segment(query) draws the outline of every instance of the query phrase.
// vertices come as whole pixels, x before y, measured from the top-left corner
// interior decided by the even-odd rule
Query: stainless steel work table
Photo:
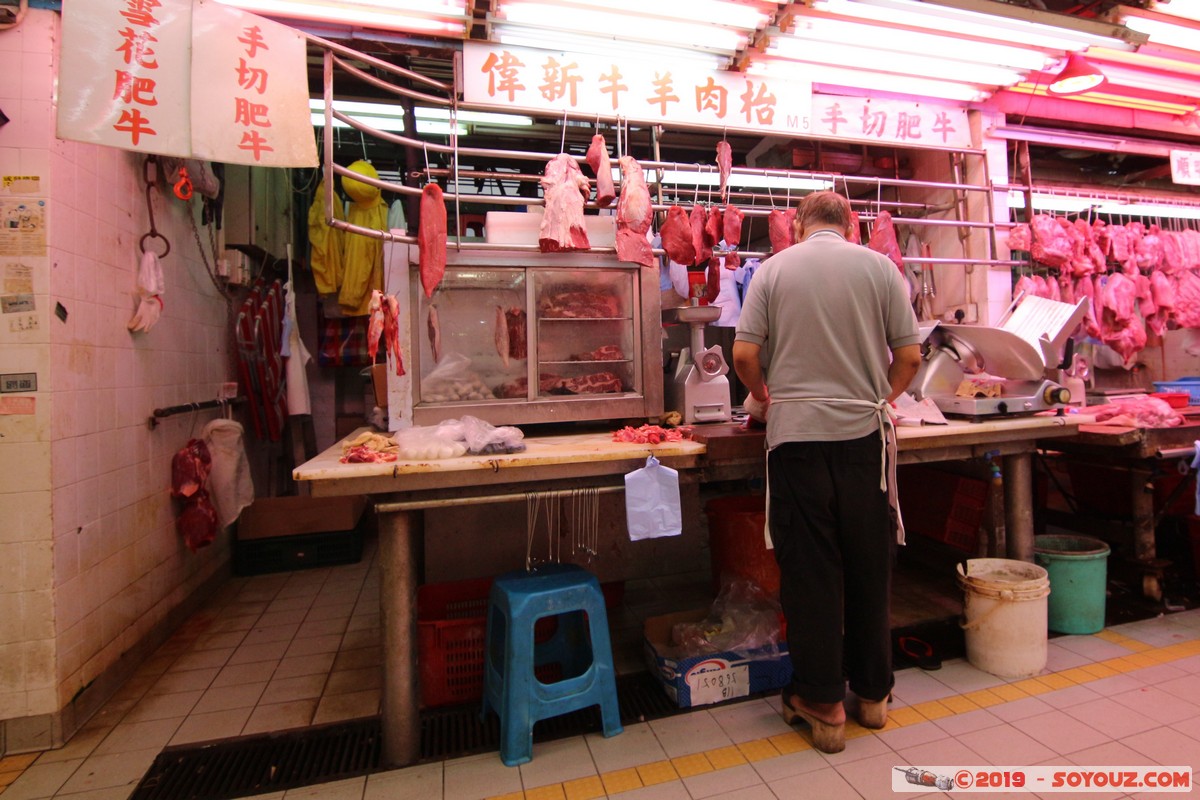
[[[734,424],[696,426],[694,439],[652,446],[612,442],[610,431],[526,438],[527,451],[510,455],[468,456],[443,460],[341,465],[341,441],[293,471],[295,480],[309,482],[312,496],[371,495],[378,515],[383,663],[382,727],[384,764],[392,766],[411,764],[419,758],[420,723],[416,636],[416,594],[422,573],[423,510],[438,507],[519,500],[529,491],[569,490],[584,485],[615,489],[623,485],[623,475],[640,467],[651,453],[664,464],[680,471],[681,480],[705,482],[762,475],[764,460],[762,432],[742,431]],[[1023,417],[974,423],[954,422],[947,426],[903,427],[899,429],[900,464],[970,459],[993,453],[1003,458],[1008,557],[1032,560],[1033,547],[1031,457],[1037,440],[1074,434],[1077,417]]]

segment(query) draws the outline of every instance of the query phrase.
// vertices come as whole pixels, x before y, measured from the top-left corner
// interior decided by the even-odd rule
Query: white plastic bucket
[[[1022,561],[1003,559],[971,559],[958,564],[958,582],[964,591],[963,627],[968,661],[976,667],[999,677],[1008,678],[1030,677],[1043,671],[1047,660],[1047,598],[1050,592],[1048,572],[1040,566]]]

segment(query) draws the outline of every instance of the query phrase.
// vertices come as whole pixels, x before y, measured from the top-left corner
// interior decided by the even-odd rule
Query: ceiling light
[[[745,68],[747,73],[786,79],[800,79],[824,84],[923,97],[928,97],[969,102],[981,102],[990,96],[990,92],[977,85],[946,80],[898,75],[891,73],[829,66],[825,64],[810,65],[799,61],[764,58],[755,58]]]
[[[1106,77],[1102,72],[1076,51],[1068,55],[1065,65],[1047,86],[1047,91],[1052,94],[1063,96],[1083,93],[1099,87],[1106,83]]]
[[[1057,211],[1065,213],[1077,213],[1091,208],[1096,205],[1099,201],[1095,199],[1047,194],[1034,193],[1031,198],[1034,211]],[[1018,190],[1010,190],[1008,194],[1008,204],[1010,209],[1025,209],[1025,192]]]
[[[1141,216],[1161,218],[1200,219],[1200,206],[1182,206],[1178,205],[1138,202],[1125,202],[1109,201],[1096,206],[1094,210],[1098,213],[1131,216]]]
[[[592,35],[609,35],[627,41],[645,40],[651,42],[662,42],[663,32],[648,24],[631,21],[628,15],[571,8],[539,2],[521,2],[507,5],[495,14],[496,18],[524,24],[567,31],[585,31]],[[669,23],[671,40],[686,42],[697,48],[710,50],[731,55],[746,44],[746,37],[736,31],[699,22],[686,22],[677,21]]]
[[[655,61],[706,70],[717,70],[728,66],[728,57],[707,51],[621,40],[611,37],[591,36],[583,34],[540,29],[535,26],[516,25],[496,21],[493,25],[493,36],[499,44],[517,47],[527,47],[545,50],[605,56],[624,60]]]
[[[1122,6],[1115,11],[1116,19],[1130,29],[1148,35],[1150,43],[1193,51],[1200,50],[1200,23],[1134,8]]]
[[[1023,82],[1006,88],[1008,91],[1076,102],[1083,102],[1166,114],[1174,116],[1188,113],[1198,108],[1195,103],[1182,103],[1108,92],[1087,92],[1067,97],[1056,97],[1048,93],[1045,85]]]
[[[735,172],[729,176],[728,185],[746,188],[760,188],[803,191],[814,191],[831,189],[835,186],[833,180],[783,175],[753,174],[743,174]],[[720,185],[720,176],[717,170],[648,170],[647,179],[649,183],[660,183],[664,186],[695,186],[704,187]]]
[[[1042,70],[1053,64],[1057,59],[1040,50],[1008,44],[1000,44],[950,37],[942,33],[922,32],[902,28],[882,26],[842,19],[827,15],[808,14],[795,17],[789,33],[771,37],[771,45],[783,47],[787,42],[795,42],[797,47],[807,46],[809,42],[837,43],[865,48],[873,48],[917,54],[1026,70]]]
[[[813,0],[812,8],[841,15],[944,32],[951,32],[955,35],[994,41],[1013,41],[1032,47],[1072,51],[1092,46],[1105,46],[1128,51],[1135,46],[1117,36],[1117,26],[1092,22],[1050,13],[1041,14],[1027,9],[1018,9],[1001,2],[986,3],[966,0],[955,0],[962,8],[940,2],[920,2],[916,0]]]
[[[737,28],[748,31],[758,30],[770,21],[770,16],[758,7],[737,2],[725,2],[721,0],[655,0],[651,3],[644,0],[572,0],[562,5],[565,12],[582,7],[624,16],[632,15],[646,18],[652,25],[651,18],[692,21],[701,20],[710,25]],[[527,4],[524,0],[502,0],[496,9],[496,13],[507,16],[510,9]],[[553,0],[544,0],[540,5],[559,5]]]
[[[1022,73],[996,66],[945,59],[937,55],[922,55],[826,42],[781,39],[772,42],[767,51],[768,55],[773,55],[793,60],[817,64],[853,64],[855,68],[901,75],[907,75],[993,86],[1008,86],[1019,82],[1025,77]],[[815,76],[821,78],[823,71]]]
[[[383,29],[464,37],[466,32],[467,13],[463,0],[410,0],[399,2],[388,0],[356,0],[352,2],[339,2],[335,0],[219,0],[226,5],[268,16]]]
[[[1164,0],[1152,0],[1148,10],[1161,14],[1179,17],[1200,22],[1200,4],[1192,0],[1175,0],[1175,2],[1164,2]]]

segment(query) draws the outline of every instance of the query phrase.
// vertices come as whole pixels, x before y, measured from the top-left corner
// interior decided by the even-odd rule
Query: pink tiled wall
[[[82,688],[107,669],[228,561],[228,535],[223,533],[214,546],[191,555],[176,534],[169,490],[171,457],[214,413],[173,416],[151,431],[146,421],[155,407],[215,398],[221,382],[234,379],[228,335],[230,307],[207,276],[189,217],[200,209],[155,192],[155,220],[172,247],[162,264],[167,286],[163,318],[150,333],[131,334],[125,327],[132,313],[140,239],[149,227],[141,154],[56,139],[52,101],[60,17],[54,12],[32,10],[20,27],[0,33],[0,74],[20,76],[0,81],[0,106],[13,121],[0,129],[0,175],[36,175],[49,212],[46,255],[16,259],[33,267],[36,331],[13,334],[7,319],[0,318],[0,372],[38,372],[37,414],[31,417],[0,416],[0,507],[20,524],[0,524],[0,721],[57,712]],[[65,321],[54,315],[56,303],[66,311]],[[13,259],[0,253],[0,271]]]

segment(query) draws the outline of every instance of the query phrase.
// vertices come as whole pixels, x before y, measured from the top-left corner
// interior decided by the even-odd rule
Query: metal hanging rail
[[[578,490],[568,489],[528,492],[485,495],[460,498],[449,498],[421,500],[381,502],[374,505],[375,513],[391,513],[403,511],[411,511],[468,505],[481,505],[525,501],[529,495],[538,500],[568,499],[579,494]],[[606,486],[590,487],[584,490],[598,494],[612,494],[625,491],[623,484]]]
[[[148,425],[151,430],[155,429],[160,419],[176,415],[203,410],[222,408],[243,404],[248,400],[244,395],[226,399],[218,399],[189,403],[154,409],[148,420]]]

